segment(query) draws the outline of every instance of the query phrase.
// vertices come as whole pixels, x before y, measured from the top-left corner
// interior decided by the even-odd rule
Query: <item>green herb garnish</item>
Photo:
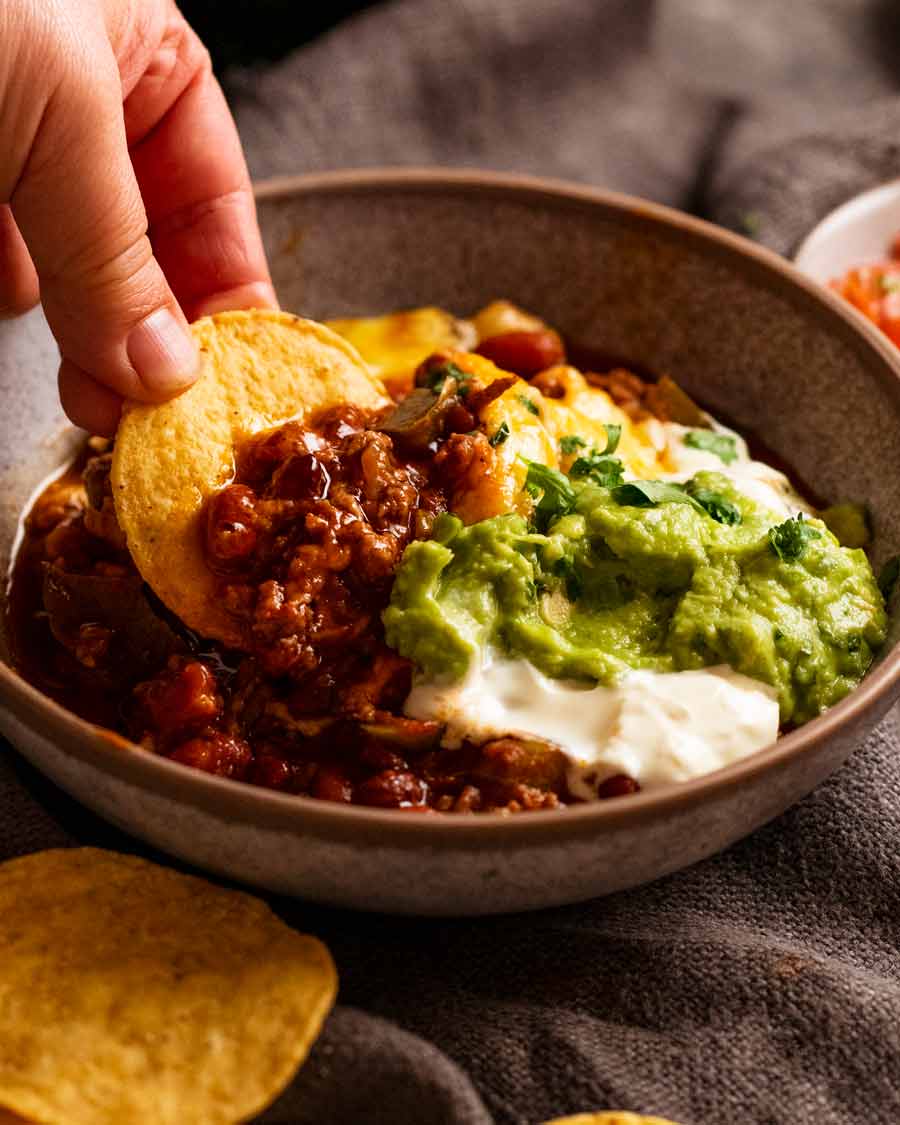
[[[428,370],[426,385],[434,392],[439,393],[448,378],[454,378],[462,389],[461,385],[472,378],[470,374],[464,371],[451,361],[447,361]]]
[[[722,494],[709,489],[698,488],[691,491],[690,495],[696,503],[700,505],[711,518],[724,525],[736,525],[742,523],[742,516],[740,510],[735,504]]]
[[[709,430],[692,430],[684,435],[683,444],[689,447],[714,454],[726,465],[730,464],[737,459],[736,441],[733,436],[719,433]]]
[[[510,435],[510,429],[508,423],[504,420],[495,432],[489,439],[490,446],[495,447],[504,443]]]
[[[600,453],[594,448],[587,455],[577,458],[569,470],[569,476],[576,479],[585,477],[601,487],[614,488],[622,483],[624,475],[624,467],[619,459]]]
[[[654,507],[664,503],[675,503],[688,504],[705,511],[699,503],[685,491],[681,485],[655,480],[637,480],[621,484],[612,491],[613,499],[622,506],[637,507]]]
[[[575,503],[575,493],[572,485],[565,475],[538,462],[523,459],[527,467],[526,489],[532,497],[540,494],[534,513],[534,523],[539,531],[545,531],[552,522],[571,511]]]
[[[618,447],[622,431],[622,426],[618,424],[605,424],[606,434],[606,446],[600,455],[610,455],[614,453]]]
[[[885,561],[878,578],[878,584],[886,604],[890,599],[900,579],[900,555],[896,555]]]
[[[559,443],[561,451],[564,455],[570,455],[577,452],[581,448],[585,448],[587,444],[586,440],[578,435],[574,434],[565,435],[561,438]]]
[[[540,417],[540,410],[536,403],[529,397],[523,394],[518,394],[517,397],[519,402],[531,413],[536,416]]]
[[[769,543],[772,550],[778,558],[785,562],[793,562],[798,560],[802,555],[809,541],[821,538],[821,532],[804,522],[802,512],[795,518],[789,519],[769,529],[768,534]]]

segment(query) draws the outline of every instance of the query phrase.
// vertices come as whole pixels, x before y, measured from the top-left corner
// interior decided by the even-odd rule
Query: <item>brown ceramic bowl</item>
[[[260,217],[283,306],[319,318],[435,303],[465,313],[501,294],[537,312],[581,342],[675,376],[687,389],[744,430],[757,432],[825,497],[866,499],[874,514],[876,564],[900,547],[900,353],[844,305],[780,259],[737,237],[662,207],[581,187],[478,173],[395,171],[325,175],[267,184],[259,188]],[[566,903],[639,884],[695,862],[749,833],[799,799],[839,766],[900,694],[900,650],[896,619],[891,640],[862,686],[831,711],[741,763],[683,785],[560,811],[520,815],[430,816],[333,805],[221,780],[137,750],[65,712],[0,664],[0,726],[22,753],[62,787],[115,824],[201,867],[270,889],[357,908],[432,914],[503,912]],[[19,514],[37,484],[66,460],[79,436],[64,424],[55,400],[55,351],[39,312],[0,327],[0,384],[3,388],[1,550],[10,557]]]

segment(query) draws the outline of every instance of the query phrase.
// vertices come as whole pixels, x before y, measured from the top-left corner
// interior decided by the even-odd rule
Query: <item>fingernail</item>
[[[168,308],[163,307],[154,312],[132,329],[127,342],[128,357],[145,388],[150,392],[173,394],[188,387],[196,380],[198,364],[197,348],[191,335]]]

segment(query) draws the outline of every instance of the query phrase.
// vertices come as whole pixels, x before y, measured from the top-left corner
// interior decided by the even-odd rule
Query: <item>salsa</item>
[[[891,243],[887,256],[883,261],[854,267],[846,272],[842,277],[831,282],[831,287],[881,329],[895,345],[900,346],[900,234]]]

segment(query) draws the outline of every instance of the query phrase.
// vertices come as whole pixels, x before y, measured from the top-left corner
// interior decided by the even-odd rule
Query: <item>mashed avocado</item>
[[[566,513],[546,522],[543,533],[531,529],[520,515],[502,515],[465,527],[453,515],[439,518],[432,541],[411,543],[398,570],[384,621],[388,643],[415,663],[429,680],[461,680],[479,652],[490,647],[529,661],[547,675],[610,683],[628,669],[676,671],[723,664],[776,688],[783,722],[803,723],[840,699],[860,681],[887,632],[884,602],[863,550],[842,548],[820,520],[788,521],[735,490],[724,475],[700,472],[683,489],[648,481],[608,489],[588,482],[573,486]]]

